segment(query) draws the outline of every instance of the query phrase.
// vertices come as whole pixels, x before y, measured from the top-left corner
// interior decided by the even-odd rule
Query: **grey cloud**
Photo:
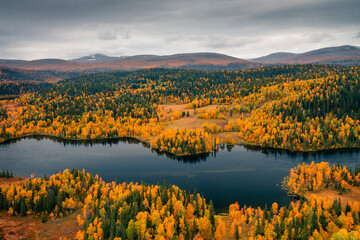
[[[306,4],[301,4],[300,1],[290,1],[288,2],[298,3],[291,6],[272,9],[268,11],[262,11],[251,16],[253,20],[264,23],[274,24],[289,28],[294,28],[309,27],[321,29],[321,28],[336,27],[346,27],[349,25],[359,25],[360,19],[360,15],[358,14],[360,7],[360,1],[356,0],[347,0],[343,1],[331,0],[317,0],[313,1],[305,1]]]
[[[356,38],[360,38],[360,32],[358,32],[358,34],[354,37]]]
[[[205,44],[207,47],[215,49],[228,48],[235,48],[244,47],[250,44],[255,43],[260,41],[260,38],[240,37],[241,38],[235,37],[231,38],[220,36],[215,36],[217,37],[212,37],[205,39],[202,40]]]
[[[24,58],[55,57],[70,58],[93,53],[94,51],[112,55],[119,53],[127,55],[147,53],[152,54],[169,54],[183,52],[216,51],[230,54],[240,57],[252,57],[275,51],[305,51],[317,47],[347,44],[357,45],[357,39],[353,37],[360,27],[360,0],[240,0],[185,0],[181,1],[171,0],[33,0],[0,0],[0,58]]]
[[[98,36],[100,40],[115,40],[119,37],[117,37],[117,33],[114,31],[107,30],[109,31],[105,31],[99,32]]]
[[[122,29],[118,30],[112,30],[100,31],[98,34],[98,38],[101,40],[115,40],[119,38],[126,40],[130,39],[131,35],[130,36],[130,31],[125,29]]]
[[[309,39],[310,42],[317,43],[333,39],[334,37],[332,35],[324,33],[322,34],[314,33],[316,34],[309,34],[311,35],[305,34],[304,36]]]
[[[122,36],[123,39],[130,39],[130,31],[125,31]]]

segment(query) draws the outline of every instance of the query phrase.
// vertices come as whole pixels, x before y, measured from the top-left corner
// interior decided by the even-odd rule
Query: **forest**
[[[211,238],[215,229],[214,210],[211,202],[207,203],[199,194],[191,194],[184,191],[175,186],[140,185],[136,183],[128,183],[117,184],[116,182],[106,183],[98,176],[76,170],[66,170],[49,178],[37,179],[31,179],[21,186],[9,185],[0,189],[0,209],[6,209],[11,214],[17,214],[21,216],[32,215],[40,217],[44,223],[50,218],[60,218],[70,214],[77,214],[77,222],[81,230],[76,234],[76,239],[193,239],[195,235],[199,234],[206,238]]]
[[[32,216],[44,222],[67,217],[75,213],[79,230],[76,235],[76,239],[194,239],[344,239],[360,239],[360,200],[343,202],[339,199],[331,200],[315,194],[320,191],[326,189],[340,190],[345,192],[354,191],[359,191],[360,179],[360,170],[359,166],[353,172],[344,166],[331,166],[326,162],[317,163],[301,164],[291,170],[286,182],[291,192],[295,192],[301,196],[303,191],[315,193],[309,197],[293,201],[287,206],[280,206],[276,203],[264,208],[247,206],[241,207],[236,203],[230,205],[228,214],[216,215],[211,201],[207,202],[200,194],[186,192],[173,185],[151,185],[132,183],[105,182],[97,175],[73,169],[64,171],[41,179],[29,179],[20,184],[10,184],[0,187],[0,209],[7,210],[9,214],[16,216]]]
[[[56,71],[46,70],[27,70],[16,68],[15,68],[0,66],[0,83],[19,82],[51,82],[51,81],[63,79],[73,77],[78,75],[81,73],[71,72]]]
[[[21,94],[17,99],[0,101],[0,142],[12,138],[31,135],[46,135],[69,139],[85,140],[124,137],[133,137],[150,143],[151,147],[177,155],[190,155],[214,151],[219,143],[244,144],[295,151],[312,151],[360,147],[360,101],[359,68],[327,65],[293,65],[291,66],[278,66],[238,71],[225,71],[209,72],[175,69],[151,69],[128,72],[104,73],[88,74],[67,79],[54,83],[39,86],[34,83],[10,83],[15,85],[0,85],[1,94]]]

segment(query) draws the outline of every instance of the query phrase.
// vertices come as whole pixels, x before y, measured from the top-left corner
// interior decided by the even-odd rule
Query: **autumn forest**
[[[272,66],[236,71],[225,70],[208,72],[193,70],[156,68],[133,71],[107,72],[67,75],[64,80],[50,82],[41,80],[41,76],[47,77],[48,72],[31,72],[27,74],[39,74],[40,80],[23,81],[20,74],[15,81],[9,76],[5,83],[0,84],[0,140],[2,142],[27,136],[49,136],[61,139],[84,141],[128,137],[138,139],[158,151],[180,157],[216,152],[220,145],[240,145],[260,147],[264,149],[279,149],[291,152],[316,152],[328,150],[351,149],[360,149],[360,92],[359,67],[313,64]],[[0,171],[0,209],[14,219],[30,217],[44,224],[62,219],[70,222],[77,232],[69,238],[82,239],[218,239],[360,239],[360,167],[350,168],[325,162],[300,164],[291,170],[281,186],[294,198],[288,206],[282,206],[275,202],[270,206],[259,207],[241,206],[237,203],[230,204],[226,213],[216,212],[212,201],[199,193],[183,190],[172,184],[163,185],[129,182],[105,181],[95,173],[90,173],[85,170],[65,169],[56,174],[39,178],[13,177],[12,169]]]
[[[360,147],[359,107],[360,100],[358,67],[347,67],[324,65],[295,65],[287,66],[266,67],[254,70],[207,72],[187,70],[154,69],[129,72],[88,74],[64,80],[54,84],[30,86],[13,83],[17,88],[1,85],[1,91],[11,95],[17,89],[17,93],[28,92],[13,100],[2,101],[0,111],[0,140],[30,135],[49,135],[67,139],[85,140],[124,137],[134,137],[150,143],[153,148],[177,155],[190,155],[214,151],[219,143],[244,144],[298,151],[312,151],[347,148],[356,148]]]
[[[220,0],[183,0],[179,1],[157,0],[0,0],[0,240],[288,240],[360,240],[360,0]]]

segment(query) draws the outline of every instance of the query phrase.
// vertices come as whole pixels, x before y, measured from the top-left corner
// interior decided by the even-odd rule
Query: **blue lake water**
[[[149,184],[161,184],[165,181],[191,191],[195,189],[209,200],[213,200],[215,209],[220,212],[227,212],[229,204],[237,202],[241,205],[262,206],[276,202],[283,206],[292,201],[281,187],[281,182],[288,174],[290,169],[302,162],[310,163],[312,161],[318,162],[325,161],[335,164],[344,164],[353,169],[360,161],[360,151],[347,151],[327,153],[307,154],[295,154],[279,151],[250,149],[242,146],[224,146],[216,153],[188,159],[176,159],[170,156],[162,155],[151,149],[144,144],[134,140],[128,139],[105,141],[88,143],[72,142],[41,137],[13,140],[0,145],[0,169],[11,169],[15,175],[28,176],[33,173],[38,177],[53,174],[68,168],[84,169],[100,176],[106,181],[116,180],[120,182],[126,181],[143,182]]]

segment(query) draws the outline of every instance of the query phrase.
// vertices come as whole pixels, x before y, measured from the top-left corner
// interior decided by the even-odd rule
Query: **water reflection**
[[[92,147],[96,145],[111,146],[121,143],[132,144],[139,144],[148,149],[154,154],[158,156],[165,156],[170,159],[177,160],[186,163],[196,163],[206,161],[210,157],[216,157],[216,153],[219,151],[224,151],[231,152],[235,146],[231,144],[223,144],[218,146],[218,150],[211,153],[206,153],[189,156],[177,156],[168,152],[164,152],[151,148],[149,143],[144,142],[137,139],[136,138],[126,137],[107,139],[81,140],[69,140],[51,136],[36,135],[34,136],[30,136],[11,139],[7,140],[0,145],[10,145],[26,139],[34,139],[38,141],[49,139],[64,146],[75,146]],[[247,150],[254,152],[260,152],[261,154],[274,156],[275,158],[279,156],[285,156],[291,159],[302,159],[303,162],[307,163],[319,159],[323,159],[329,157],[333,158],[334,156],[343,154],[350,155],[360,156],[360,149],[351,148],[345,149],[324,150],[313,152],[299,152],[282,149],[267,148],[256,146],[246,145],[241,147],[243,147]]]
[[[177,160],[186,163],[197,163],[202,161],[206,161],[209,156],[216,156],[216,152],[210,153],[205,153],[189,156],[177,156],[173,154],[166,152],[160,151],[156,149],[150,147],[150,144],[139,140],[135,138],[127,137],[116,138],[108,139],[81,140],[73,140],[58,138],[58,137],[38,135],[33,135],[35,136],[30,136],[11,139],[7,140],[0,145],[10,145],[26,139],[34,139],[38,141],[49,139],[66,147],[67,145],[74,146],[83,146],[87,148],[92,147],[96,145],[109,145],[110,147],[116,144],[122,143],[131,144],[139,144],[146,148],[150,149],[150,151],[158,156],[165,156],[170,159]],[[226,148],[230,152],[234,145],[228,145]],[[220,147],[225,148],[225,145]]]
[[[126,137],[119,138],[105,139],[83,140],[75,140],[63,139],[58,137],[48,136],[39,135],[35,135],[33,136],[29,136],[25,137],[15,138],[4,141],[1,145],[8,145],[19,142],[20,141],[26,139],[34,139],[40,141],[45,139],[49,139],[57,143],[61,143],[65,146],[69,145],[74,146],[80,146],[91,147],[94,145],[108,145],[112,146],[114,144],[118,144],[119,142],[131,144],[141,144],[145,147],[148,147],[149,144],[138,140],[134,138]]]
[[[324,150],[312,152],[300,152],[292,151],[284,149],[266,148],[255,146],[244,146],[246,149],[257,152],[261,152],[263,154],[268,155],[272,155],[276,157],[279,156],[285,156],[288,158],[295,159],[299,159],[301,158],[303,162],[307,163],[313,161],[317,159],[333,158],[338,155],[347,155],[360,156],[360,149],[352,148],[338,149]]]

